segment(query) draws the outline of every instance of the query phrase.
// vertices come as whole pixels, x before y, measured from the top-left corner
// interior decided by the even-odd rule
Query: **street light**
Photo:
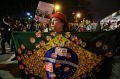
[[[55,7],[55,12],[58,11],[60,11],[61,8],[59,4],[56,4]]]
[[[33,18],[32,14],[30,17],[31,18]]]
[[[81,13],[79,12],[77,12],[76,15],[76,20],[78,23],[79,26],[79,22],[81,17]]]
[[[76,13],[76,18],[81,18],[81,13]]]
[[[29,20],[32,20],[33,17],[30,12],[27,12],[26,14],[27,16],[25,17]]]
[[[25,14],[28,16],[32,15],[28,12]]]

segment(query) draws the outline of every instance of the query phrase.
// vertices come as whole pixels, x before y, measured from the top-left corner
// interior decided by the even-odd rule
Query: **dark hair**
[[[68,32],[69,31],[68,24],[68,23],[63,20],[59,18],[59,19],[63,24],[64,22],[63,30],[64,32]]]

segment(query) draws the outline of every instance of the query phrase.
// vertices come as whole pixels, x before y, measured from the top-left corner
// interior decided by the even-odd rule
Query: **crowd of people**
[[[82,21],[80,22],[82,23],[72,23],[68,24],[71,26],[69,26],[71,30],[71,31],[76,32],[92,32],[105,31],[115,30],[116,28],[120,27],[120,22],[118,21],[119,22],[115,21],[106,22],[102,23],[98,22],[99,23],[92,21],[88,20],[84,20]]]
[[[21,19],[19,20],[13,19],[9,17],[7,17],[3,18],[3,22],[2,20],[0,27],[1,25],[1,28],[5,27],[1,24],[7,24],[5,23],[9,24],[10,28],[11,26],[12,31],[21,31],[25,32],[26,31],[31,32],[38,31],[39,30],[44,31],[45,28],[49,28],[48,25],[49,27],[48,23],[39,22],[33,21],[35,20],[29,21],[25,19]],[[9,20],[9,21],[8,22],[8,20]]]
[[[115,29],[120,27],[120,21],[112,20],[111,21],[102,23],[101,24],[102,27],[101,28],[106,31],[115,30]]]
[[[10,45],[11,49],[11,51],[15,50],[13,49],[12,36],[12,32],[14,31],[29,32],[34,32],[40,30],[43,32],[46,32],[44,31],[48,32],[50,30],[49,25],[48,23],[37,22],[33,20],[34,21],[29,21],[24,19],[20,20],[17,20],[10,17],[4,17],[0,23],[0,37],[2,52],[2,54],[5,54],[6,52],[5,48],[5,44],[6,42]]]
[[[13,51],[13,45],[10,43],[12,42],[11,39],[11,33],[14,31],[29,32],[34,32],[40,30],[42,32],[49,32],[54,30],[56,28],[51,26],[52,20],[50,20],[50,23],[37,22],[33,20],[32,21],[21,19],[23,20],[12,19],[14,18],[8,17],[4,17],[0,24],[1,40],[2,54],[6,53],[5,48],[5,42],[7,42],[11,47],[11,51]],[[69,23],[67,24],[66,22],[65,26],[67,27],[67,31],[74,32],[90,32],[105,31],[114,30],[119,27],[120,27],[120,22],[114,22],[116,21],[105,23],[97,23],[93,21],[93,22],[89,20],[84,20],[79,23]],[[67,21],[66,19],[65,21]]]

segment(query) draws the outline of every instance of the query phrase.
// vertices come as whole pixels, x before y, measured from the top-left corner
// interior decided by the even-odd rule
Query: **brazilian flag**
[[[113,30],[115,31],[103,32],[91,32],[75,33],[67,32],[59,34],[55,33],[57,32],[45,33],[41,33],[41,31],[35,32],[14,32],[13,34],[13,38],[16,50],[16,57],[18,61],[18,66],[20,70],[20,75],[22,79],[108,79],[110,76],[112,69],[112,63],[113,57],[117,54],[120,47],[120,30]]]

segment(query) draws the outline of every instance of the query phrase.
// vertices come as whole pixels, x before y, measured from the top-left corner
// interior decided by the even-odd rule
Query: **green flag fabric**
[[[109,78],[112,71],[112,59],[115,55],[119,55],[120,46],[119,41],[120,43],[120,31],[118,30],[113,30],[115,31],[103,32],[90,32],[76,33],[66,32],[61,34],[57,34],[56,32],[47,33],[35,32],[14,32],[13,34],[13,38],[16,50],[16,57],[18,61],[18,66],[20,70],[20,75],[22,79],[107,79]]]

